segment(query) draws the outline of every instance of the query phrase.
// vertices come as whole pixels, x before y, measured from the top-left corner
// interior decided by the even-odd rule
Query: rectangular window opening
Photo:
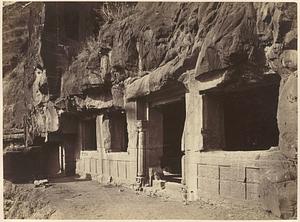
[[[219,92],[205,94],[203,110],[204,114],[204,125],[202,132],[205,148],[209,150],[241,151],[266,150],[273,146],[278,146],[279,134],[277,123],[277,109],[278,103],[279,85],[275,85],[263,86],[241,91]]]
[[[84,120],[82,122],[82,128],[83,126],[82,133],[82,150],[90,151],[95,150],[97,150],[96,133],[96,119],[94,118],[90,119]]]
[[[225,150],[266,150],[273,146],[278,146],[279,132],[277,124],[277,117],[278,96],[279,86],[268,86],[246,91],[244,92],[225,95],[224,104],[224,119],[225,141]]]
[[[127,125],[126,112],[123,110],[116,110],[110,112],[110,123],[111,143],[111,152],[127,152],[128,146],[128,134]]]

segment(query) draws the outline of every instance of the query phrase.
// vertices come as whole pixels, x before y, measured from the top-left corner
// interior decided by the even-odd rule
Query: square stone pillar
[[[182,146],[184,153],[182,160],[182,170],[184,171],[182,175],[183,179],[182,183],[186,184],[189,194],[192,190],[195,193],[197,190],[197,167],[196,163],[199,156],[200,151],[204,149],[203,144],[203,136],[201,130],[203,127],[203,98],[197,90],[191,90],[190,92],[185,94],[186,98],[186,119],[184,129],[184,134],[182,140]]]
[[[186,100],[186,117],[184,129],[183,139],[182,143],[183,147],[182,147],[185,152],[194,151],[198,151],[203,150],[203,137],[201,131],[203,127],[203,97],[197,92],[191,92],[185,94]]]

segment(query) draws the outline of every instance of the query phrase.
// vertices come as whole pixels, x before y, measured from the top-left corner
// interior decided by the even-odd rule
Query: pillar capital
[[[137,120],[136,123],[137,131],[145,131],[145,130],[147,126],[147,121],[141,120]]]

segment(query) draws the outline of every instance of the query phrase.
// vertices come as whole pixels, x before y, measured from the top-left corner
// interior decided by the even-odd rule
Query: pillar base
[[[136,178],[136,182],[139,188],[144,186],[145,185],[145,181],[146,181],[144,176],[137,176]]]

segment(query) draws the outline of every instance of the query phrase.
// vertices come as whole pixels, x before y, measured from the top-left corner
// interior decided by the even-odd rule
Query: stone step
[[[157,186],[149,187],[145,187],[143,191],[149,196],[156,197],[161,197],[169,200],[176,201],[182,201],[183,199],[181,189],[181,184],[169,182],[166,182],[165,186],[161,187]],[[162,183],[163,185],[163,182]]]
[[[165,185],[165,189],[167,189],[171,191],[181,191],[181,188],[184,186],[180,183],[172,182],[166,182]]]
[[[182,200],[182,191],[183,185],[179,183],[173,182],[167,182],[165,183],[165,187],[164,191],[167,196],[169,196],[170,199],[178,200]]]

